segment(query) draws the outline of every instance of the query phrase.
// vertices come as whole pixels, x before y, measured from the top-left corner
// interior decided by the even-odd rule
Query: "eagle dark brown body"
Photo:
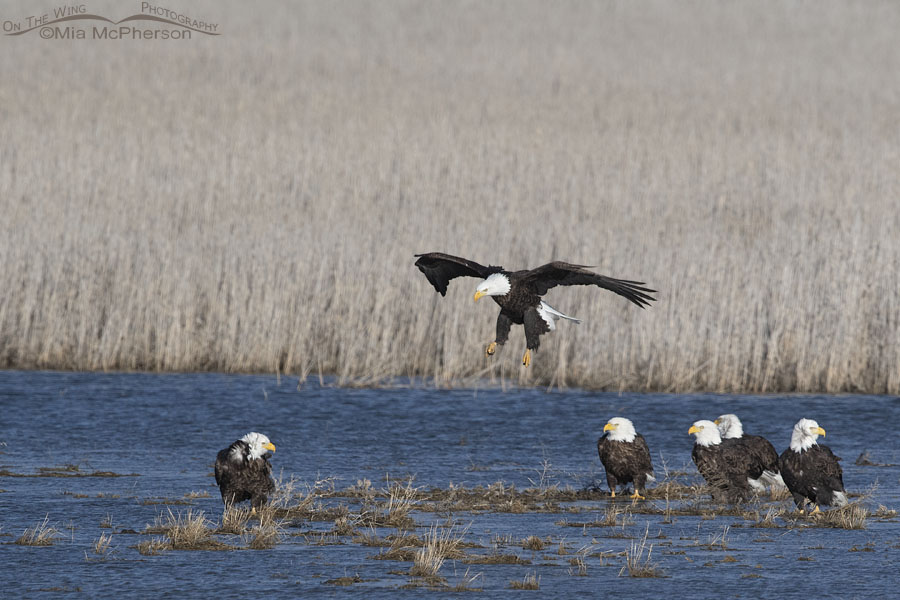
[[[633,442],[610,440],[608,434],[601,437],[597,443],[599,457],[605,468],[608,486],[614,495],[617,486],[622,485],[633,484],[635,492],[640,495],[644,493],[649,473],[653,472],[649,448],[642,434],[636,434]]]
[[[272,470],[267,455],[263,454],[257,458],[251,458],[250,453],[250,444],[242,439],[236,441],[226,448],[218,452],[215,467],[215,479],[220,489],[223,502],[228,506],[245,501],[250,499],[252,508],[256,509],[268,502],[268,496],[274,492],[276,486],[271,476]]]
[[[539,348],[541,335],[555,329],[554,321],[561,318],[579,322],[575,318],[562,314],[545,303],[541,297],[554,287],[561,285],[596,285],[620,295],[642,308],[656,299],[649,295],[656,292],[643,286],[642,282],[615,279],[591,272],[587,267],[556,261],[534,269],[510,272],[499,266],[484,266],[470,260],[442,253],[416,254],[418,259],[415,264],[439,293],[445,296],[450,280],[464,275],[486,279],[476,292],[475,300],[485,295],[491,296],[501,309],[497,320],[495,341],[487,347],[486,354],[493,355],[496,346],[506,343],[512,324],[524,325],[527,350],[522,362],[527,366],[530,361],[530,352]]]

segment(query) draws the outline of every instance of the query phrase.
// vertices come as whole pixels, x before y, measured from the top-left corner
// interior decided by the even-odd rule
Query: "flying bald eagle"
[[[780,459],[782,476],[798,508],[803,510],[808,500],[815,505],[813,513],[819,512],[819,505],[828,506],[832,505],[843,506],[849,503],[842,482],[842,469],[838,463],[840,459],[834,455],[829,447],[818,444],[816,440],[819,435],[825,436],[825,430],[820,427],[816,421],[804,418],[799,420],[795,425],[792,433],[790,447],[782,453]]]
[[[271,476],[272,468],[268,461],[267,451],[275,452],[275,447],[265,435],[255,432],[251,432],[234,442],[228,447],[218,452],[215,467],[215,479],[220,488],[222,499],[226,507],[249,499],[253,510],[266,503],[268,495],[275,491],[275,485]]]
[[[784,482],[780,474],[779,457],[773,445],[764,437],[744,434],[742,424],[739,418],[733,414],[726,414],[718,417],[714,422],[718,428],[722,439],[737,439],[746,446],[751,462],[752,469],[750,481],[751,486],[758,491],[764,491],[766,486],[772,486],[776,488],[785,488]]]
[[[490,295],[501,308],[497,321],[495,341],[489,344],[484,352],[488,356],[494,355],[498,345],[502,346],[506,342],[512,324],[523,324],[525,329],[527,348],[522,361],[526,367],[530,364],[532,351],[538,351],[540,335],[556,329],[555,322],[561,318],[579,323],[578,319],[559,312],[540,298],[549,290],[559,285],[595,285],[615,292],[642,308],[656,299],[647,294],[656,292],[643,286],[643,282],[614,279],[588,271],[587,267],[561,262],[552,262],[534,269],[510,272],[499,266],[483,266],[473,261],[441,253],[415,254],[418,259],[415,264],[439,293],[445,296],[449,281],[460,276],[478,277],[484,279],[476,288],[474,301]]]
[[[627,418],[613,417],[604,427],[604,434],[597,442],[598,454],[606,472],[607,482],[613,498],[616,494],[616,486],[633,483],[634,487],[633,499],[643,499],[642,493],[645,489],[647,480],[654,480],[650,454],[647,443],[641,434],[636,433],[632,422]]]
[[[692,452],[693,461],[709,486],[714,500],[718,502],[735,503],[746,500],[752,495],[750,480],[752,472],[751,461],[745,446],[736,440],[722,440],[715,422],[704,420],[694,422],[687,433],[696,435],[696,439]]]

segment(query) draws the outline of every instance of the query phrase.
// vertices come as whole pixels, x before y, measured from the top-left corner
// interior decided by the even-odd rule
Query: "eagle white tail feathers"
[[[844,492],[836,491],[833,493],[834,501],[834,505],[838,507],[842,507],[848,505],[848,500],[846,495]]]
[[[786,489],[786,486],[780,473],[777,473],[767,470],[763,472],[760,478],[761,482],[776,489]]]
[[[656,479],[652,472],[648,472],[644,475],[646,475],[648,481],[650,482],[654,482],[657,480]]]
[[[537,310],[542,319],[546,322],[551,331],[556,330],[555,321],[561,318],[579,323],[582,322],[578,319],[564,314],[558,311],[542,300]]]
[[[752,489],[759,494],[765,490],[765,485],[759,481],[763,478],[757,479],[753,479],[748,476],[747,480]]]

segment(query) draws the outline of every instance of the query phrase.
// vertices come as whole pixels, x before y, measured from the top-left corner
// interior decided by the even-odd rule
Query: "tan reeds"
[[[95,554],[105,554],[109,548],[112,540],[112,535],[103,533],[94,543],[93,546],[93,550]]]
[[[648,545],[649,523],[642,538],[631,542],[629,550],[626,551],[626,561],[619,573],[619,577],[626,573],[630,577],[641,578],[660,577],[665,576],[657,564],[652,561],[651,557],[653,548],[653,544]]]
[[[540,590],[540,577],[535,573],[528,573],[521,581],[517,580],[511,580],[509,586],[511,589],[524,590]]]
[[[824,526],[842,529],[865,529],[870,512],[860,501],[850,503],[838,508],[833,508],[813,515],[814,521],[818,524]]]
[[[168,539],[168,548],[175,550],[221,550],[230,549],[231,547],[213,538],[212,523],[206,519],[204,512],[191,509],[175,513],[169,508],[166,513],[158,514],[153,525],[145,529],[145,533],[164,533]]]
[[[44,520],[33,526],[25,529],[22,535],[14,541],[14,544],[28,546],[48,546],[53,545],[60,536],[60,531],[56,528],[49,524],[49,515],[45,515]]]
[[[11,44],[0,54],[5,118],[0,157],[0,367],[255,372],[334,375],[342,382],[422,375],[439,383],[481,377],[535,383],[643,390],[796,391],[900,393],[899,288],[890,276],[900,264],[898,192],[894,128],[900,82],[896,58],[881,45],[900,29],[900,12],[889,10],[858,11],[855,4],[829,0],[812,12],[805,3],[785,3],[774,20],[766,3],[659,3],[648,20],[644,3],[569,7],[533,0],[507,10],[490,3],[448,3],[418,12],[390,3],[367,28],[364,56],[345,24],[369,21],[366,3],[312,3],[298,19],[292,3],[278,4],[261,20],[250,3],[222,9],[252,44],[215,45],[191,40],[191,52],[172,56],[160,78],[144,44],[124,45],[112,56],[102,44],[84,44],[78,65],[51,75],[34,74],[69,57],[66,44]],[[440,250],[515,269],[559,259],[588,264],[607,275],[645,281],[660,292],[653,307],[642,311],[610,292],[585,288],[553,289],[547,300],[584,323],[565,323],[545,339],[529,370],[519,367],[525,336],[518,326],[501,352],[486,361],[483,346],[494,336],[495,305],[471,302],[475,280],[456,280],[442,299],[413,266],[413,252]],[[830,32],[819,44],[796,44],[809,31]],[[852,85],[836,84],[835,73],[852,73]]]
[[[445,560],[463,558],[464,554],[460,548],[467,529],[458,532],[452,527],[440,527],[434,523],[424,537],[424,545],[415,554],[413,567],[410,571],[411,575],[422,578],[429,583],[436,583],[444,580],[438,573]]]

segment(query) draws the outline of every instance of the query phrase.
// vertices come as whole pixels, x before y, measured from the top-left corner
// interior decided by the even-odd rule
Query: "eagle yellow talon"
[[[616,493],[615,490],[611,490],[611,498],[615,498],[616,497]]]
[[[638,491],[635,491],[631,496],[630,494],[630,498],[635,500],[640,499],[642,500],[646,498],[638,493]]]
[[[488,356],[492,356],[495,352],[497,344],[496,342],[491,342],[487,347],[485,351],[485,355]]]
[[[529,366],[531,361],[531,357],[530,350],[526,350],[525,354],[524,354],[522,362],[523,366]]]
[[[810,514],[816,514],[821,512],[818,505],[815,505],[814,510],[810,512],[812,513]]]

